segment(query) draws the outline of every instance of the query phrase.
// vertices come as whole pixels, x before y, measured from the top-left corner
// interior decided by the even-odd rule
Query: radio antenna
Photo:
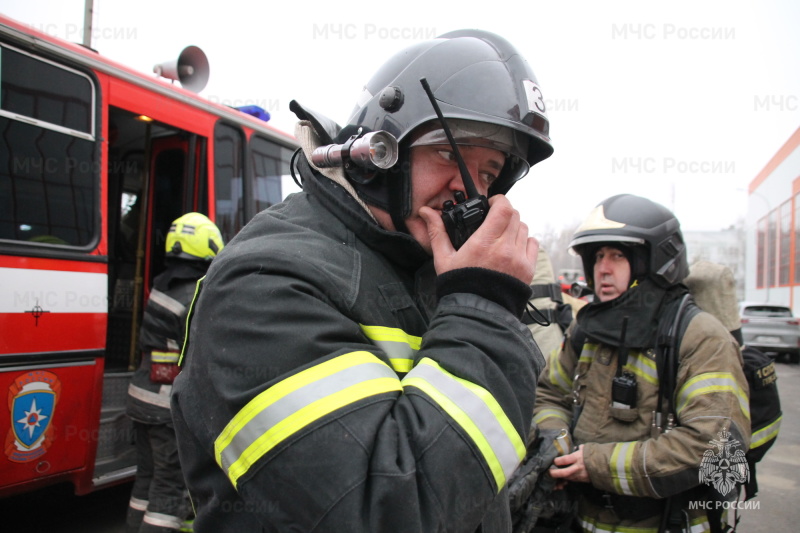
[[[420,81],[435,111],[450,144],[454,152],[468,198],[477,198],[479,194],[470,175],[451,132],[444,118],[426,78],[424,76]]]

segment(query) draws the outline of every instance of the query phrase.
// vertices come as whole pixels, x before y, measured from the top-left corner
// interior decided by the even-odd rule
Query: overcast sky
[[[390,55],[409,45],[455,29],[478,28],[499,33],[513,43],[532,66],[548,104],[555,155],[536,166],[508,195],[534,232],[576,223],[604,198],[626,192],[646,196],[675,210],[685,230],[717,230],[733,224],[747,209],[747,186],[800,125],[800,3],[792,0],[740,1],[515,1],[503,0],[470,4],[407,0],[400,2],[352,1],[254,2],[250,0],[228,0],[221,2],[95,0],[93,48],[110,58],[150,74],[155,63],[177,58],[184,46],[197,45],[207,53],[211,69],[210,81],[200,95],[227,105],[259,105],[271,112],[273,126],[292,133],[296,119],[288,108],[292,98],[345,124],[363,85]],[[84,0],[0,0],[0,12],[42,31],[73,41],[82,41]]]

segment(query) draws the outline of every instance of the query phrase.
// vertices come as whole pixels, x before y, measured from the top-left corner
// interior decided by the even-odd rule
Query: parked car
[[[791,308],[786,306],[764,303],[751,303],[745,302],[740,304],[739,310],[742,326],[742,334],[744,343],[757,348],[776,359],[781,356],[786,356],[791,363],[800,363],[800,318],[794,317]]]

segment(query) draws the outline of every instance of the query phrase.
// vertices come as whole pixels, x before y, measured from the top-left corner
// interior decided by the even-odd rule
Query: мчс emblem
[[[9,387],[8,396],[8,406],[11,416],[10,420],[11,426],[5,442],[5,452],[10,461],[22,463],[31,461],[43,455],[50,446],[52,438],[52,421],[61,391],[61,383],[55,374],[45,371],[31,371],[17,377]]]
[[[725,496],[739,484],[749,481],[749,468],[744,451],[740,449],[733,450],[741,445],[739,441],[731,438],[731,434],[724,430],[718,434],[718,438],[708,442],[717,449],[716,453],[711,449],[705,451],[700,465],[699,478],[701,483],[712,484],[719,494]]]

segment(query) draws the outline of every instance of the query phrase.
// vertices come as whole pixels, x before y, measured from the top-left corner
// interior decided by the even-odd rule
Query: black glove
[[[555,457],[561,454],[556,446],[556,438],[561,434],[561,430],[542,430],[537,427],[523,463],[514,473],[509,481],[509,497],[512,519],[514,526],[514,533],[527,533],[531,531],[545,505],[545,501],[555,486],[555,481],[545,474],[552,464]]]

